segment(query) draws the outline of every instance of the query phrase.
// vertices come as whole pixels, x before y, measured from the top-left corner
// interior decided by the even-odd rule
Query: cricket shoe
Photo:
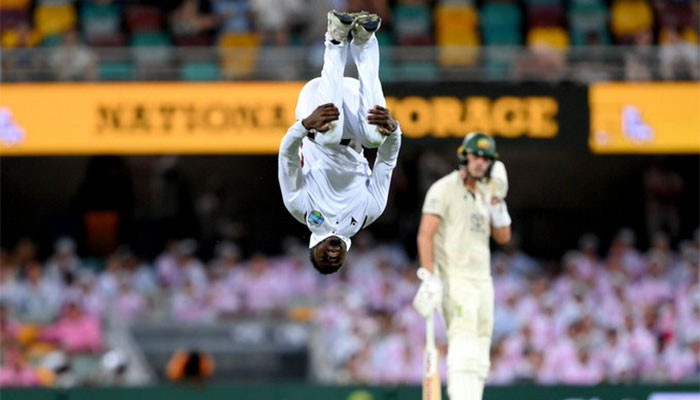
[[[376,14],[365,12],[364,11],[356,14],[356,20],[353,28],[352,29],[352,35],[353,39],[356,44],[363,44],[367,42],[381,26],[381,18]]]
[[[328,32],[334,44],[338,44],[347,42],[351,31],[355,24],[356,19],[355,16],[350,13],[333,10],[328,13]]]

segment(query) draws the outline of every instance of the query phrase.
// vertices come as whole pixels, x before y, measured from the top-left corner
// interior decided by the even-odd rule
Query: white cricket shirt
[[[346,145],[320,145],[306,137],[307,131],[298,120],[288,131],[281,143],[279,158],[279,179],[284,203],[288,211],[300,222],[305,224],[311,232],[310,247],[333,234],[345,240],[348,250],[351,244],[350,238],[361,229],[375,221],[384,212],[392,173],[397,161],[401,140],[400,128],[386,138],[383,144],[379,146],[374,168],[370,169],[367,161],[363,154]]]
[[[434,238],[434,262],[441,276],[448,279],[452,277],[466,279],[485,279],[490,278],[490,245],[489,241],[491,230],[489,211],[488,205],[491,198],[491,194],[486,185],[477,185],[477,190],[473,193],[467,189],[458,171],[454,171],[434,183],[427,192],[422,212],[439,216],[441,220],[439,228]]]

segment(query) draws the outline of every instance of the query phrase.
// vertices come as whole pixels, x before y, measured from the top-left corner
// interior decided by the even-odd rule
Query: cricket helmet
[[[457,153],[461,164],[466,163],[468,153],[476,154],[487,157],[493,160],[498,159],[499,155],[496,150],[496,145],[494,140],[492,137],[480,132],[474,132],[467,134],[462,143],[458,148]]]

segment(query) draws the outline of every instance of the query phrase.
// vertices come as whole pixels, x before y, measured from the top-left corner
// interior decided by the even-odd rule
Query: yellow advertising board
[[[603,83],[592,85],[589,89],[590,127],[589,146],[594,153],[700,153],[700,83]]]
[[[42,84],[0,84],[0,155],[132,154],[200,154],[229,153],[240,154],[273,153],[277,151],[281,138],[295,119],[294,112],[298,95],[304,83],[253,82],[207,84],[197,83]]]
[[[159,154],[273,154],[278,151],[280,140],[295,118],[294,113],[298,94],[305,82],[181,83],[0,84],[0,155]],[[409,139],[430,138],[461,138],[468,132],[476,130],[507,138],[556,138],[559,131],[559,102],[556,97],[494,93],[490,96],[473,93],[465,96],[443,95],[426,96],[424,92],[400,98],[387,97],[387,106],[401,123],[404,136]]]

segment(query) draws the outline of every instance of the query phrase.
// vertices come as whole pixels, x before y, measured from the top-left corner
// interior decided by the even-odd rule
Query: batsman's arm
[[[278,177],[283,200],[285,206],[294,217],[304,224],[304,218],[303,214],[305,209],[303,187],[303,177],[301,159],[299,152],[301,143],[307,132],[301,121],[296,121],[289,129],[283,138],[281,142],[278,158]]]
[[[491,235],[496,242],[501,245],[504,245],[510,241],[511,235],[511,218],[508,212],[506,203],[504,200],[500,200],[494,196],[491,201],[489,208],[491,223]]]
[[[441,217],[433,214],[424,213],[421,219],[417,239],[417,243],[420,265],[431,273],[435,274],[434,265],[434,238],[438,230],[441,223]]]
[[[445,180],[443,179],[434,183],[427,191],[422,209],[422,215],[418,231],[417,240],[419,260],[421,262],[421,266],[430,272],[435,274],[434,257],[434,238],[438,231],[444,217],[448,212],[448,203],[446,203],[444,194]]]

